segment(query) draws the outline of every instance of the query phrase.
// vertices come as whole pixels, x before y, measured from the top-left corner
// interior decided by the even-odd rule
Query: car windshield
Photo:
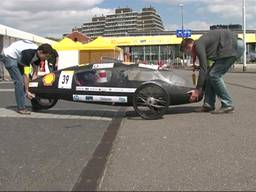
[[[93,85],[106,83],[110,81],[112,75],[112,71],[107,69],[108,70],[87,70],[79,72],[78,71],[75,75],[75,79],[76,85]]]
[[[157,80],[161,80],[167,82],[167,83],[179,86],[185,86],[186,82],[184,79],[175,74],[171,71],[167,71],[151,70],[130,70],[132,71],[127,71],[128,79],[132,81],[134,80],[137,81],[144,81]]]

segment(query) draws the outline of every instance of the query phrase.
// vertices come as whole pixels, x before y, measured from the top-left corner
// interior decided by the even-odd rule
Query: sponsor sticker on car
[[[59,78],[58,87],[60,89],[71,89],[72,87],[72,83],[74,72],[75,71],[62,71]]]
[[[32,87],[30,88],[34,87],[33,88],[38,87],[38,82],[29,82],[29,87]]]
[[[73,95],[73,100],[75,101],[79,101],[80,99],[79,95]]]
[[[78,101],[95,102],[103,102],[120,103],[127,103],[128,101],[127,96],[108,96],[92,95],[73,95],[73,99],[74,101]]]
[[[85,96],[85,100],[88,101],[93,101],[93,96]]]
[[[115,63],[99,63],[97,64],[93,64],[92,70],[93,69],[100,69],[113,68],[114,64]]]
[[[138,66],[143,68],[147,68],[151,69],[158,70],[158,67],[160,66],[156,65],[144,64],[139,64]]]
[[[42,80],[43,81],[43,85],[46,86],[52,86],[52,85],[55,81],[55,74],[53,73],[48,73],[50,74],[45,75]]]
[[[126,88],[110,87],[91,87],[81,86],[77,86],[76,89],[76,91],[84,91],[99,92],[112,92],[127,93],[134,93],[136,90],[136,88]]]

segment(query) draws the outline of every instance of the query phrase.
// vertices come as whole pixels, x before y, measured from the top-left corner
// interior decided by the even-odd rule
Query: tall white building
[[[115,10],[115,14],[105,16],[95,17],[92,18],[92,22],[84,23],[81,28],[78,28],[79,31],[86,34],[88,36],[94,38],[98,36],[124,36],[136,32],[147,32],[164,31],[164,27],[160,16],[153,7],[143,8],[141,13],[135,12],[130,8],[119,8]]]

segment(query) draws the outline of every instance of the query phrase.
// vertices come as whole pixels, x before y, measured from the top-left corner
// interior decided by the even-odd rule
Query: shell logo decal
[[[53,82],[54,84],[55,78],[55,74],[54,73],[50,73],[46,75],[43,77],[43,85],[46,86],[52,86]]]

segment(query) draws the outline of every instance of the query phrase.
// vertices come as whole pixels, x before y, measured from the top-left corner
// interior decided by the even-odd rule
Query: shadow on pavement
[[[118,114],[118,110],[105,110],[107,109],[101,110],[87,109],[83,110],[79,109],[71,109],[73,110],[67,109],[50,109],[48,110],[44,110],[34,111],[32,112],[40,114],[59,115],[84,116],[88,116],[103,117],[110,118],[117,117],[122,114]],[[16,111],[16,106],[9,106],[5,108],[11,110],[13,111]],[[27,107],[28,110],[32,111],[32,109],[31,107]]]
[[[166,113],[165,114],[165,115],[169,115],[171,114],[175,115],[176,114],[180,114],[193,113],[196,108],[198,108],[198,106],[173,106],[175,107],[170,106]],[[126,111],[126,116],[128,119],[137,120],[145,120],[143,119],[133,110],[130,111]]]

